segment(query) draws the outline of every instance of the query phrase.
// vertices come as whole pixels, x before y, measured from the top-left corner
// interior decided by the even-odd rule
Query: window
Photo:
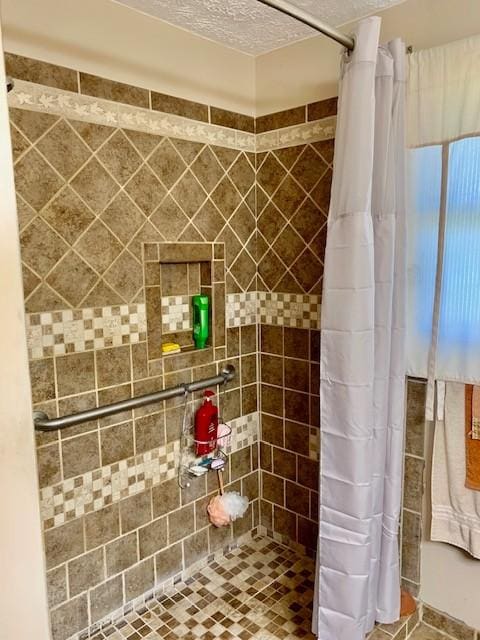
[[[409,276],[408,373],[426,378],[428,352],[431,336],[442,200],[445,204],[445,227],[437,357],[437,378],[455,380],[480,380],[480,137],[467,137],[454,142],[417,148],[410,151],[408,224],[409,232]]]

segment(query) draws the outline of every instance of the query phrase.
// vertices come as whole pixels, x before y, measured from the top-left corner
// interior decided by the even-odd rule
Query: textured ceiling
[[[254,0],[114,0],[117,2],[207,38],[249,54],[257,55],[302,39],[314,35],[315,31],[293,19]],[[337,26],[386,8],[404,0],[294,0],[292,3],[306,10],[333,26]]]

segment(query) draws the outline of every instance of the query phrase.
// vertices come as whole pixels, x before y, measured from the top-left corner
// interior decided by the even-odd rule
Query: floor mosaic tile
[[[105,627],[93,636],[93,640],[160,640],[216,640],[269,640],[273,639],[290,640],[296,638],[315,639],[310,629],[311,623],[315,562],[310,558],[301,556],[294,550],[265,537],[257,537],[226,554],[220,562],[213,562],[184,581],[177,583],[163,593],[149,600],[145,606],[128,614],[121,620]],[[396,624],[394,632],[382,631],[382,639],[405,638],[406,620]],[[403,636],[397,635],[401,629],[405,630]]]

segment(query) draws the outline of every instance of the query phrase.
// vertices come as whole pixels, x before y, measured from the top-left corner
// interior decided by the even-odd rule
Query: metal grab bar
[[[49,419],[47,414],[41,411],[34,411],[33,416],[35,430],[42,431],[52,431],[65,428],[95,419],[108,416],[117,413],[173,398],[221,384],[225,384],[235,377],[235,367],[231,365],[226,365],[219,375],[189,383],[185,383],[166,389],[136,397],[123,400],[107,405],[87,410],[58,418]]]

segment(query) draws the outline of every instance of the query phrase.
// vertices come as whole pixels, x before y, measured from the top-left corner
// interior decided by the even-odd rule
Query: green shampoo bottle
[[[192,297],[193,313],[193,340],[197,349],[201,349],[205,348],[209,333],[208,328],[209,306],[209,300],[207,295],[196,295]]]

